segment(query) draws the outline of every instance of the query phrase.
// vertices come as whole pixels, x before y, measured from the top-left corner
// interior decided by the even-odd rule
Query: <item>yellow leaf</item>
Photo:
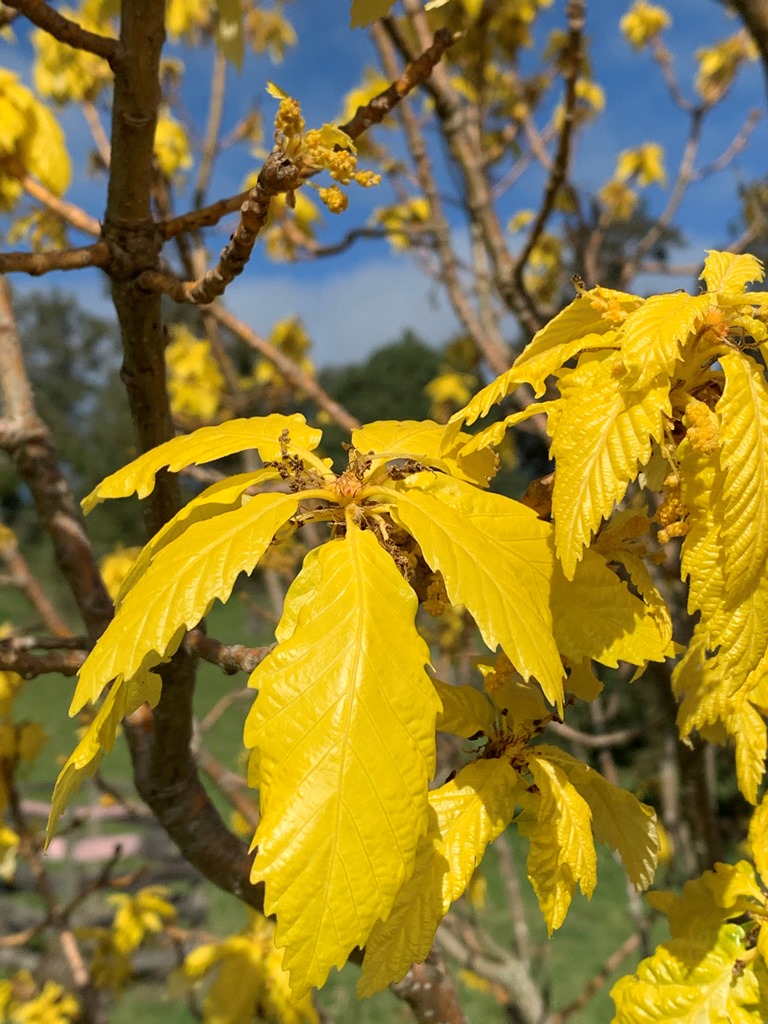
[[[753,813],[750,821],[748,839],[751,856],[764,884],[768,884],[768,794],[766,794]]]
[[[429,793],[430,816],[428,833],[420,843],[413,875],[403,886],[388,917],[375,925],[368,941],[357,991],[359,996],[368,996],[401,979],[414,961],[423,961],[431,948],[438,925],[452,904],[465,890],[489,843],[505,829],[514,815],[520,778],[507,761],[500,759],[479,760],[464,767],[454,780]]]
[[[592,814],[592,830],[596,839],[617,852],[636,890],[646,889],[652,883],[658,859],[660,845],[656,825],[656,813],[652,808],[642,803],[631,793],[609,782],[596,771],[565,752],[553,747],[542,745],[535,747],[537,753],[562,769],[589,806]]]
[[[165,466],[173,473],[189,466],[203,464],[249,449],[256,449],[264,461],[279,458],[281,453],[280,437],[283,431],[288,431],[287,450],[301,454],[303,450],[313,450],[320,441],[321,432],[306,425],[305,419],[300,413],[289,416],[273,414],[266,417],[231,420],[219,425],[203,427],[188,435],[183,435],[161,444],[103,480],[81,503],[86,514],[100,502],[108,498],[126,497],[135,492],[142,499],[153,491],[156,473]]]
[[[664,661],[671,634],[668,611],[656,589],[647,596],[641,591],[646,602],[637,599],[610,568],[601,554],[587,549],[575,569],[573,579],[567,580],[560,564],[556,562],[553,569],[551,602],[554,635],[559,648],[564,655],[575,662],[592,659],[608,667],[616,667],[619,659],[638,666],[650,661]],[[660,605],[650,599],[655,595]]]
[[[745,285],[751,282],[762,281],[764,277],[763,263],[752,255],[709,250],[700,279],[705,281],[709,293],[722,293],[726,296],[735,295],[743,291]]]
[[[445,426],[428,420],[424,421],[376,421],[352,431],[352,444],[362,454],[373,453],[372,466],[395,459],[411,459],[439,468],[452,475],[481,487],[486,487],[497,470],[496,458],[491,451],[473,453],[471,457],[463,451],[470,437],[460,432],[448,446],[443,445]]]
[[[671,375],[687,340],[695,333],[703,322],[711,303],[711,297],[707,295],[693,297],[683,292],[650,296],[640,307],[629,314],[623,326],[621,348],[622,359],[628,371],[628,378],[621,384],[628,389],[644,390],[648,388],[659,374]]]
[[[226,601],[239,574],[252,571],[268,547],[275,532],[296,512],[299,496],[273,493],[256,495],[242,507],[191,525],[173,542],[159,550],[144,573],[123,598],[120,608],[82,667],[69,714],[75,714],[89,701],[94,701],[108,681],[120,674],[129,679],[143,668],[149,668],[174,654],[186,631],[201,620],[215,599]]]
[[[530,382],[538,395],[543,394],[546,378],[564,365],[570,359],[582,351],[594,349],[619,348],[615,330],[629,313],[643,302],[641,298],[630,294],[603,288],[593,288],[583,293],[539,331],[511,367],[518,379]]]
[[[46,835],[46,843],[50,842],[60,815],[86,775],[91,775],[96,769],[104,753],[112,750],[120,721],[127,715],[131,714],[146,701],[153,708],[159,700],[161,689],[160,678],[153,673],[146,671],[127,683],[121,678],[115,681],[101,706],[75,749],[68,759],[58,777],[53,792]]]
[[[569,666],[569,673],[566,682],[566,690],[581,699],[590,702],[596,698],[603,690],[603,684],[597,677],[592,667],[591,659],[586,659]]]
[[[552,633],[552,620],[549,605],[549,583],[546,576],[527,556],[527,540],[537,531],[535,512],[505,496],[482,492],[468,484],[438,474],[422,473],[409,478],[399,493],[393,514],[416,539],[430,568],[441,571],[451,603],[464,605],[473,617],[490,651],[500,646],[525,678],[536,677],[550,703],[561,705],[563,697],[562,684],[564,671]]]
[[[118,608],[128,592],[140,578],[159,551],[181,536],[188,527],[197,522],[208,520],[222,513],[242,506],[246,491],[278,476],[277,470],[269,468],[249,473],[239,474],[217,481],[187,503],[179,512],[156,533],[138,554],[124,577],[116,598]]]
[[[664,436],[664,415],[671,412],[668,383],[659,383],[643,392],[622,390],[616,377],[621,368],[621,356],[611,353],[585,359],[560,382],[560,397],[552,442],[552,454],[557,464],[553,500],[556,549],[567,577],[572,578],[583,551],[603,519],[609,516],[617,502],[623,498],[629,483],[637,477],[640,466],[650,459],[653,442]]]
[[[749,592],[764,574],[768,552],[768,390],[763,369],[746,353],[732,351],[723,353],[719,360],[725,375],[725,388],[716,410],[721,420],[721,467],[725,470],[723,532],[724,567],[730,602],[734,603]]]
[[[509,428],[536,415],[543,415],[551,411],[554,406],[555,402],[544,402],[540,403],[532,403],[522,410],[512,414],[471,436],[465,443],[462,449],[462,454],[466,456],[488,447],[498,446],[504,439]],[[463,438],[468,435],[459,435]]]
[[[386,16],[396,0],[351,0],[351,13],[350,28],[366,27],[375,21]]]
[[[531,748],[528,765],[539,792],[526,795],[523,814],[519,820],[519,831],[530,838],[530,849],[527,861],[527,871],[550,935],[564,922],[577,882],[585,896],[590,897],[596,884],[596,854],[590,825],[591,813],[589,806],[570,781],[562,769],[539,756],[536,748]]]
[[[276,944],[286,947],[284,963],[296,995],[323,983],[331,966],[342,966],[354,945],[364,945],[376,920],[388,914],[398,889],[413,870],[417,842],[427,827],[427,784],[434,768],[435,747],[434,724],[440,703],[425,669],[430,651],[413,627],[418,599],[373,536],[349,523],[346,538],[323,545],[313,564],[314,592],[303,597],[292,634],[255,671],[249,682],[260,691],[246,724],[245,745],[259,747],[262,819],[254,840],[259,846],[252,877],[266,884],[265,909],[277,917]]]
[[[467,685],[451,685],[438,680],[432,680],[444,710],[437,715],[436,729],[467,738],[481,732],[489,736],[494,728],[494,708],[479,690]]]
[[[674,939],[658,947],[655,953],[641,962],[634,974],[619,980],[610,993],[617,1008],[613,1024],[707,1024],[711,1022],[731,1022],[760,1024],[762,1018],[757,1014],[759,994],[750,966],[744,967],[739,964],[747,952],[744,929],[734,924],[726,924],[721,928],[713,947],[703,950],[689,938]],[[745,985],[743,980],[749,976],[753,984]]]
[[[241,0],[216,0],[218,15],[216,25],[216,45],[225,58],[241,72],[244,56],[244,42],[242,5]]]

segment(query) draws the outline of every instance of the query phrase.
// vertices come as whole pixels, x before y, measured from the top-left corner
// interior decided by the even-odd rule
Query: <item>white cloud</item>
[[[430,344],[444,343],[459,327],[446,298],[424,274],[407,258],[389,261],[384,258],[335,268],[318,276],[316,268],[297,266],[280,273],[242,279],[228,290],[227,296],[232,309],[260,333],[267,334],[276,320],[293,315],[301,316],[314,342],[314,358],[318,365],[332,365],[359,361],[384,344],[397,339],[408,327]]]

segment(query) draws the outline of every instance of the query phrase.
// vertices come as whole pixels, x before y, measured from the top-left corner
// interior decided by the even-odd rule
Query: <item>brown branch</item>
[[[693,176],[693,180],[698,181],[721,171],[726,168],[745,147],[750,137],[762,115],[761,111],[755,107],[748,115],[741,129],[719,157],[698,170]]]
[[[768,0],[727,0],[726,6],[734,9],[743,22],[758,50],[763,66],[767,90],[768,88]]]
[[[580,744],[586,748],[595,749],[602,749],[627,745],[642,734],[643,730],[639,727],[630,728],[597,734],[583,732],[564,723],[552,721],[548,723],[547,728],[563,739]]]
[[[185,649],[191,654],[219,667],[225,674],[232,675],[242,671],[250,674],[272,650],[274,645],[252,648],[241,645],[227,645],[209,636],[200,629],[194,629],[187,633],[184,642]]]
[[[111,161],[111,149],[109,140],[105,132],[95,104],[89,100],[84,100],[81,106],[82,111],[87,123],[98,154],[104,168],[108,168]]]
[[[75,22],[63,16],[42,0],[4,0],[5,6],[15,9],[44,31],[59,41],[77,49],[83,50],[105,59],[112,67],[124,57],[124,50],[117,39],[100,35],[87,30]]]
[[[28,563],[18,548],[17,544],[14,540],[0,544],[0,557],[6,564],[12,576],[13,584],[23,591],[27,599],[40,616],[46,628],[59,637],[71,637],[71,630],[30,568]]]
[[[43,654],[36,654],[26,651],[18,651],[8,647],[5,641],[0,641],[0,670],[15,672],[27,681],[44,674],[57,673],[69,677],[76,676],[85,660],[88,652],[80,651],[50,652]]]
[[[4,432],[3,440],[21,478],[31,491],[40,521],[52,540],[57,563],[69,586],[91,637],[99,636],[112,616],[112,603],[107,593],[87,537],[81,512],[59,467],[47,427],[36,415],[31,387],[25,370],[20,340],[16,328],[7,281],[0,276],[0,385],[5,412],[14,430]]]
[[[204,746],[200,745],[196,752],[196,757],[199,768],[255,831],[260,821],[260,815],[258,805],[242,790],[246,783],[242,777],[230,771],[215,758]]]
[[[249,191],[244,191],[234,196],[219,200],[201,209],[195,209],[162,222],[157,226],[163,239],[169,239],[185,232],[195,231],[202,228],[215,225],[225,216],[241,209],[249,195]]]
[[[204,140],[203,151],[194,191],[194,207],[201,207],[209,184],[215,158],[219,149],[219,139],[223,110],[226,81],[226,59],[218,48],[215,52],[211,83],[208,118]]]
[[[458,1000],[456,990],[440,956],[432,952],[424,963],[413,965],[401,981],[389,987],[393,993],[408,1004],[418,1024],[469,1024]]]
[[[534,308],[523,279],[527,263],[554,209],[556,200],[568,174],[575,117],[576,99],[576,83],[583,64],[583,33],[585,21],[585,0],[569,0],[567,7],[568,37],[563,54],[565,92],[564,109],[557,150],[546,185],[542,202],[522,250],[515,260],[513,273],[518,291],[524,297],[532,312]]]
[[[272,199],[278,195],[293,192],[304,183],[311,172],[299,162],[295,163],[276,147],[267,158],[258,176],[257,183],[240,207],[240,220],[228,243],[221,252],[217,265],[197,280],[183,283],[172,289],[164,287],[161,279],[144,274],[140,280],[140,286],[148,290],[160,289],[177,301],[195,304],[209,304],[222,295],[230,283],[241,274],[250,257],[258,235],[266,223]],[[365,106],[359,108],[354,117],[341,128],[353,139],[358,138],[368,127],[381,121],[413,88],[424,80],[453,40],[453,34],[443,29],[435,35],[431,46],[406,68],[404,75]]]
[[[0,274],[15,272],[38,276],[57,270],[79,270],[90,266],[105,268],[109,258],[109,250],[105,242],[97,242],[88,246],[57,251],[35,252],[36,253],[20,252],[0,253]]]
[[[25,191],[76,229],[97,238],[101,236],[101,226],[98,220],[85,212],[81,207],[60,198],[43,186],[40,182],[26,174],[21,180],[21,184]]]
[[[634,933],[626,939],[606,960],[598,973],[590,979],[576,998],[562,1009],[551,1014],[548,1020],[548,1024],[562,1024],[587,1004],[610,980],[611,976],[626,958],[640,946],[640,937]]]
[[[274,346],[258,335],[241,320],[217,303],[212,309],[213,314],[219,322],[234,333],[261,355],[272,363],[286,380],[303,392],[343,428],[351,431],[360,426],[360,422],[340,404],[330,397],[318,382],[299,367],[296,363]]]
[[[504,372],[509,366],[509,352],[498,332],[489,333],[484,328],[463,287],[453,246],[451,228],[445,213],[425,141],[416,117],[407,105],[400,107],[400,115],[419,183],[429,205],[430,223],[435,239],[434,248],[440,265],[442,280],[456,314],[496,374]],[[373,28],[373,38],[379,52],[385,73],[391,77],[395,72],[395,52],[391,39],[379,24]]]
[[[358,138],[372,126],[379,123],[416,87],[426,82],[448,48],[458,40],[459,36],[445,27],[435,33],[431,43],[419,56],[409,62],[402,75],[390,86],[375,97],[368,104],[359,107],[352,119],[339,127],[354,140]]]
[[[98,1020],[98,993],[91,983],[90,971],[63,908],[59,904],[56,894],[46,869],[41,843],[35,830],[29,825],[18,794],[13,776],[13,764],[6,759],[0,759],[0,778],[6,791],[11,822],[20,839],[19,852],[28,866],[36,888],[46,908],[48,921],[55,933],[75,991],[81,1003],[80,1020],[85,1024]]]

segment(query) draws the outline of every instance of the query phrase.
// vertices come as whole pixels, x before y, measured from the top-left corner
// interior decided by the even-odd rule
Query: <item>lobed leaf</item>
[[[705,281],[708,293],[719,292],[727,296],[737,294],[743,291],[745,285],[751,282],[764,280],[764,271],[762,262],[752,255],[709,250],[703,269],[699,279]]]
[[[494,708],[482,692],[469,685],[451,685],[435,679],[433,683],[442,705],[442,711],[438,715],[436,723],[437,730],[466,738],[470,738],[478,733],[490,735],[494,727]]]
[[[768,555],[768,387],[763,369],[747,354],[735,351],[724,352],[719,360],[725,375],[725,387],[716,409],[721,421],[721,466],[724,472],[722,535],[726,584],[731,602],[746,595],[764,574]]]
[[[527,556],[527,544],[536,513],[505,496],[482,492],[468,484],[436,474],[422,473],[409,478],[399,493],[393,514],[416,539],[429,566],[442,573],[451,604],[463,604],[473,617],[488,647],[494,651],[499,645],[525,678],[536,677],[549,701],[560,706],[563,699],[562,683],[564,671],[552,633],[548,578]]]
[[[659,374],[671,376],[687,339],[696,332],[703,322],[711,305],[711,296],[706,295],[696,296],[676,292],[671,294],[653,295],[627,316],[622,329],[621,355],[628,372],[626,387],[636,390],[647,389]]]
[[[446,426],[427,420],[423,421],[379,421],[365,425],[352,431],[352,444],[361,454],[373,454],[372,466],[395,459],[412,459],[442,470],[452,475],[481,487],[486,487],[498,469],[496,457],[489,451],[466,454],[464,449],[471,436],[458,432],[448,445],[444,445]]]
[[[589,806],[592,814],[591,825],[595,838],[617,852],[635,888],[641,890],[648,888],[653,881],[660,847],[656,823],[656,813],[652,808],[642,803],[631,793],[611,783],[595,770],[560,749],[540,744],[535,749],[541,756],[562,769]]]
[[[142,672],[128,683],[121,677],[115,681],[101,706],[59,774],[53,792],[46,834],[46,845],[50,842],[61,814],[85,777],[94,773],[104,754],[112,750],[119,724],[124,717],[133,713],[145,702],[155,708],[160,696],[161,682],[158,676],[151,672]]]
[[[94,701],[107,683],[119,674],[129,680],[142,669],[151,667],[174,653],[186,630],[200,622],[215,599],[226,601],[239,574],[252,571],[269,546],[275,533],[296,512],[300,496],[273,493],[256,495],[240,508],[191,525],[174,541],[159,551],[140,579],[124,597],[117,614],[98,641],[81,669],[70,712],[73,716],[89,701]]]
[[[431,949],[437,927],[451,905],[465,890],[489,843],[505,829],[513,817],[520,783],[519,776],[506,760],[496,758],[479,760],[464,767],[454,780],[429,793],[430,822],[427,834],[421,841],[412,877],[403,885],[388,916],[374,926],[368,941],[357,991],[358,996],[368,996],[401,979],[414,961],[422,962]]]
[[[534,889],[550,936],[564,922],[577,883],[586,896],[590,897],[596,884],[596,854],[592,836],[590,807],[561,768],[537,754],[538,748],[530,748],[528,766],[539,792],[527,794],[524,803],[525,810],[518,823],[520,832],[531,839],[526,871]]]
[[[561,396],[554,425],[551,451],[557,468],[553,493],[553,511],[556,549],[567,577],[571,579],[585,547],[602,522],[624,496],[628,484],[637,477],[640,466],[649,460],[653,443],[664,436],[664,415],[671,415],[668,380],[662,378],[645,391],[625,391],[619,387],[617,376],[621,371],[621,356],[609,354],[584,358],[575,370],[562,379],[560,385]]]
[[[634,973],[619,980],[610,992],[617,1008],[612,1024],[660,1024],[710,1022],[737,1022],[741,1024],[761,1024],[764,1018],[760,1010],[760,990],[752,968],[742,964],[747,950],[744,929],[736,924],[726,924],[720,929],[714,946],[705,952],[689,939],[674,939],[658,947],[654,955],[643,960]]]
[[[313,590],[299,588],[301,607],[286,612],[292,624],[285,641],[255,670],[250,683],[260,691],[246,724],[245,743],[258,748],[262,819],[254,839],[258,847],[252,878],[266,883],[265,912],[277,915],[276,944],[286,947],[284,962],[296,995],[323,983],[332,965],[342,966],[354,945],[364,945],[375,922],[389,913],[398,890],[413,871],[417,844],[427,827],[427,786],[435,765],[435,719],[441,705],[425,669],[430,653],[414,626],[418,598],[371,533],[349,523],[346,538],[321,546],[310,565]]]
[[[153,490],[156,473],[165,467],[174,473],[189,466],[207,463],[249,449],[256,449],[264,461],[279,458],[281,453],[280,438],[284,431],[288,432],[288,451],[313,450],[321,440],[321,431],[307,426],[303,415],[271,414],[265,417],[231,420],[215,426],[203,427],[189,434],[174,438],[152,449],[102,481],[81,503],[86,514],[100,502],[108,498],[126,497],[135,492],[139,498],[145,497]]]

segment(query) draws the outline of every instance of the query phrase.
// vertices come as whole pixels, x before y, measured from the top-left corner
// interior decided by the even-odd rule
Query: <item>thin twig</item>
[[[193,629],[186,634],[184,645],[188,652],[199,657],[208,662],[217,666],[227,675],[233,675],[240,671],[251,673],[272,650],[274,645],[252,648],[241,645],[227,645],[209,636],[199,629]]]
[[[606,960],[598,973],[590,979],[576,998],[562,1009],[551,1014],[548,1020],[548,1024],[562,1024],[587,1004],[610,980],[611,976],[625,959],[640,946],[640,938],[636,933],[626,939]]]
[[[81,106],[82,111],[89,128],[100,159],[104,167],[108,169],[111,161],[111,146],[103,126],[97,108],[91,100],[84,100]]]
[[[76,229],[97,238],[101,236],[101,226],[98,220],[90,215],[80,207],[75,204],[61,199],[35,179],[26,174],[21,180],[21,184],[25,191]]]
[[[529,259],[554,209],[558,195],[567,178],[569,167],[576,106],[576,85],[583,61],[583,33],[585,21],[585,0],[569,0],[567,8],[568,38],[563,55],[565,91],[562,122],[557,150],[546,185],[542,202],[525,243],[514,263],[513,274],[520,294],[527,297],[528,304],[532,303],[524,283],[524,273]]]
[[[603,749],[612,747],[625,746],[637,738],[644,731],[639,727],[630,728],[597,734],[584,732],[564,723],[551,721],[546,728],[567,741],[578,743],[587,748],[594,749]]]

